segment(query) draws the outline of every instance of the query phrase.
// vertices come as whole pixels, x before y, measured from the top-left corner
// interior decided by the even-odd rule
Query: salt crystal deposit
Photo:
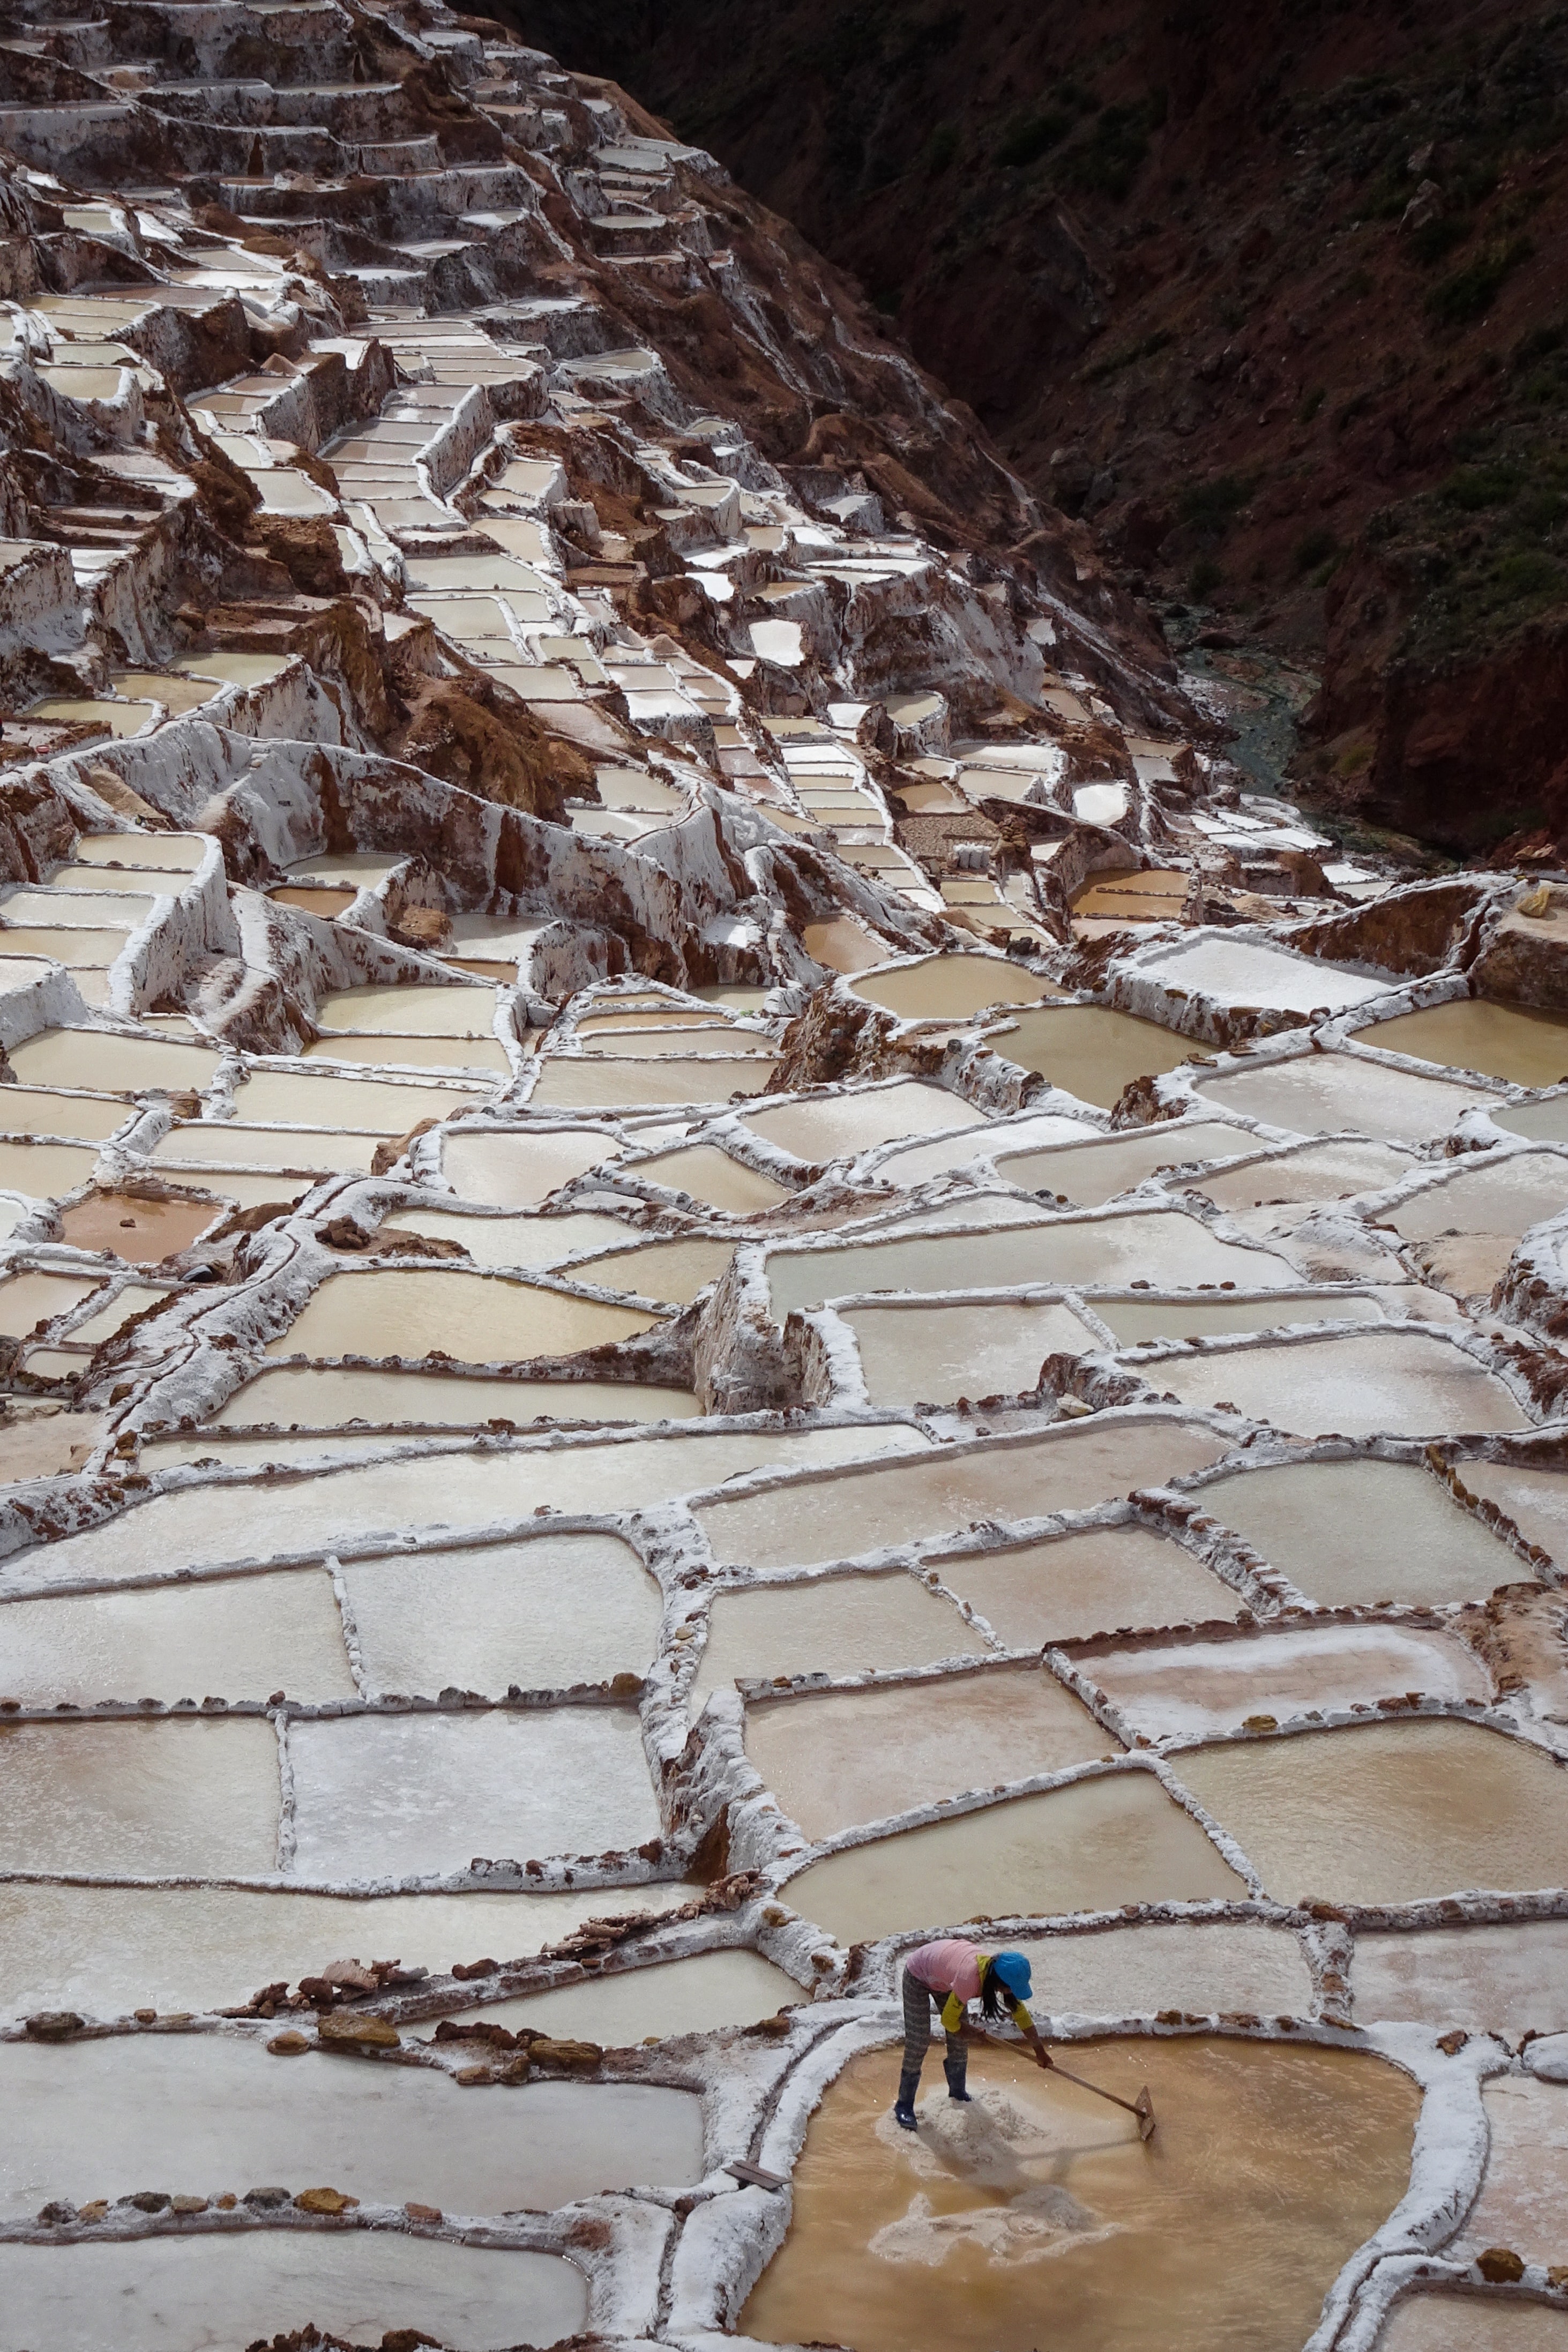
[[[1212,724],[1096,600],[1041,510],[826,267],[626,96],[436,0],[127,1],[97,17],[21,0],[0,43],[0,2335],[31,2352],[230,2343],[737,2344],[1181,2346],[1350,2352],[1568,2339],[1568,998],[1559,890],[1489,867],[1457,927],[1389,872],[1348,919],[1293,809],[1239,791]],[[891,2122],[906,1955],[964,1932],[1030,1957],[1039,2029],[1073,2071],[1156,2104],[1156,2137],[998,2042],[958,2105],[928,2072],[914,2135]],[[1277,898],[1232,887],[1239,836],[1286,877]]]

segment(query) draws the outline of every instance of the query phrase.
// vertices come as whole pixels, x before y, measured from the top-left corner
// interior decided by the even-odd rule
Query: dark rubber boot
[[[920,2069],[905,2070],[900,2077],[898,2095],[894,2109],[895,2118],[901,2127],[912,2131],[918,2128],[918,2120],[913,2105],[920,2080]]]
[[[962,2103],[972,2103],[966,2088],[967,2052],[961,2044],[956,2053],[951,2052],[944,2057],[943,2069],[951,2099]]]

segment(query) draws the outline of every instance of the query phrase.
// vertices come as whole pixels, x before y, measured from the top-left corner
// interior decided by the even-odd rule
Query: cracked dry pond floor
[[[971,2056],[972,2106],[954,2108],[931,2060],[917,2137],[898,2131],[888,2112],[898,2061],[891,2050],[857,2058],[825,2095],[795,2174],[795,2226],[742,2309],[742,2330],[768,2343],[838,2342],[858,2352],[920,2352],[939,2343],[977,2352],[1294,2352],[1310,2332],[1337,2269],[1395,2204],[1406,2180],[1419,2095],[1405,2076],[1375,2060],[1317,2049],[1273,2049],[1201,2040],[1084,2042],[1071,2054],[1075,2070],[1129,2098],[1148,2084],[1160,2126],[1147,2145],[1115,2110],[998,2049]]]

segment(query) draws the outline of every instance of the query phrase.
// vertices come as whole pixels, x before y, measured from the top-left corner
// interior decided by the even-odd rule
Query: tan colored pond
[[[1197,1050],[1192,1041],[1149,1021],[1099,1006],[1068,1005],[1023,1013],[1013,1029],[995,1034],[990,1041],[996,1053],[1025,1068],[1040,1072],[1055,1086],[1086,1102],[1110,1108],[1133,1077],[1172,1070]]]
[[[1493,2296],[1420,2291],[1400,2299],[1377,2341],[1377,2352],[1568,2352],[1568,2321],[1559,2309],[1505,2294]]]
[[[729,1025],[710,1024],[694,1027],[595,1027],[581,1033],[584,1052],[590,1055],[657,1059],[672,1055],[706,1057],[773,1055],[773,1042],[763,1034]]]
[[[802,927],[802,940],[806,954],[827,970],[847,974],[858,973],[886,960],[888,943],[876,938],[850,917],[840,916]],[[877,813],[867,807],[866,821],[874,821]],[[850,821],[855,821],[856,811],[848,812]]]
[[[710,1009],[675,1003],[659,997],[632,997],[597,1000],[576,1022],[576,1034],[585,1040],[606,1030],[635,1032],[641,1030],[707,1028],[714,1025],[714,1013]]]
[[[1382,1143],[1344,1141],[1295,1149],[1280,1156],[1221,1173],[1195,1177],[1184,1188],[1202,1192],[1220,1208],[1229,1209],[1342,1198],[1381,1190],[1396,1182],[1411,1169],[1410,1156]]]
[[[679,1192],[727,1213],[745,1215],[772,1207],[790,1197],[787,1189],[713,1146],[696,1145],[637,1162],[627,1172]]]
[[[288,1330],[267,1344],[269,1355],[304,1354],[331,1358],[353,1354],[376,1359],[441,1351],[460,1361],[482,1363],[567,1354],[646,1331],[656,1318],[647,1314],[484,1274],[411,1268],[333,1273],[318,1287]]]
[[[1525,1087],[1551,1087],[1568,1077],[1568,1022],[1562,1014],[1476,999],[1462,999],[1381,1022],[1362,1034],[1362,1041],[1377,1048],[1460,1069],[1474,1070]]]
[[[1079,2044],[1074,2068],[1129,2099],[1146,2082],[1161,2121],[1146,2147],[1114,2109],[1002,2048],[974,2051],[970,2062],[971,2106],[954,2107],[929,2060],[918,2135],[901,2133],[889,2116],[898,2065],[892,2051],[858,2057],[826,2093],[795,2170],[793,2229],[742,2308],[739,2326],[752,2338],[793,2344],[826,2336],[860,2352],[900,2352],[937,2345],[961,2352],[1299,2352],[1341,2267],[1391,2212],[1406,2188],[1419,2092],[1394,2067],[1351,2053],[1204,2039],[1159,2042],[1130,2039]]]
[[[1305,1134],[1352,1130],[1384,1141],[1424,1142],[1447,1131],[1467,1108],[1489,1106],[1497,1099],[1484,1090],[1405,1071],[1358,1055],[1314,1053],[1256,1069],[1243,1069],[1198,1083],[1199,1098],[1280,1129]]]
[[[319,1572],[299,1570],[163,1590],[17,1600],[0,1605],[0,1691],[30,1706],[154,1698],[166,1704],[213,1696],[234,1700],[263,1700],[280,1687],[296,1699],[317,1701],[355,1696],[331,1581]]]
[[[260,1874],[276,1867],[279,1790],[277,1740],[269,1721],[237,1718],[221,1722],[197,1720],[0,1724],[0,1766],[5,1774],[8,1802],[0,1827],[0,1869],[139,1875]]]
[[[1099,1632],[1230,1617],[1242,1606],[1241,1598],[1183,1548],[1139,1526],[1098,1528],[1045,1542],[984,1554],[956,1557],[935,1563],[943,1582],[978,1611],[1007,1646],[1023,1650]]]
[[[1283,1260],[1266,1250],[1245,1247],[1218,1239],[1199,1220],[1177,1209],[1140,1211],[1107,1217],[1062,1218],[976,1234],[938,1234],[769,1253],[767,1271],[774,1319],[831,1297],[899,1289],[920,1294],[1041,1284],[1125,1286],[1135,1277],[1173,1288],[1231,1283],[1247,1288],[1283,1287],[1297,1278]]]
[[[359,894],[355,888],[292,884],[275,886],[268,894],[273,901],[328,919],[332,919],[346,912]]]
[[[574,1277],[584,1283],[678,1304],[688,1304],[726,1270],[733,1252],[731,1242],[694,1237],[688,1239],[646,1243],[641,1246],[586,1260],[573,1267]]]
[[[940,1929],[981,1916],[1057,1916],[1116,1908],[1125,1903],[1243,1898],[1245,1887],[1191,1816],[1170,1798],[1151,1772],[1102,1773],[1042,1793],[993,1804],[973,1812],[847,1848],[808,1866],[783,1890],[783,1900],[846,1945],[917,1927]]]
[[[1031,1665],[869,1690],[815,1694],[747,1707],[746,1750],[768,1788],[813,1843],[859,1824],[892,1818],[939,1799],[997,1786],[1121,1752],[1084,1705],[1038,1667]]]
[[[1131,1347],[1162,1340],[1169,1342],[1268,1330],[1293,1324],[1379,1321],[1384,1319],[1384,1307],[1373,1295],[1336,1296],[1326,1292],[1279,1290],[1261,1299],[1231,1301],[1187,1293],[1169,1299],[1095,1298],[1093,1311],[1108,1327],[1120,1346]]]
[[[90,1181],[97,1166],[97,1151],[61,1144],[37,1143],[17,1138],[0,1142],[0,1187],[40,1200],[57,1199]]]
[[[984,1115],[960,1097],[933,1086],[909,1079],[885,1087],[778,1104],[748,1113],[742,1124],[764,1140],[807,1161],[823,1161],[862,1151],[903,1137],[928,1135],[985,1125]]]
[[[310,1076],[291,1072],[253,1069],[235,1092],[236,1117],[247,1122],[285,1124],[313,1129],[336,1128],[393,1137],[404,1136],[423,1119],[447,1119],[483,1100],[482,1093],[454,1087],[436,1087],[346,1077]]]
[[[89,1251],[108,1251],[131,1263],[152,1265],[191,1245],[206,1230],[227,1213],[225,1205],[216,1202],[201,1202],[181,1199],[153,1200],[111,1192],[96,1192],[62,1213],[62,1237],[69,1246]]]
[[[569,2262],[553,2254],[473,2246],[384,2231],[321,2234],[272,2231],[248,2236],[174,2236],[68,2247],[15,2243],[0,2248],[0,2300],[40,2352],[68,2352],[91,2342],[107,2309],[114,2312],[117,2352],[172,2352],[202,2344],[227,2348],[243,2347],[260,2313],[282,2333],[310,2326],[374,2342],[395,2328],[416,2328],[462,2352],[480,2352],[521,2330],[532,2343],[559,2340],[587,2325],[587,2282]]]
[[[437,1068],[466,1073],[478,1071],[507,1076],[512,1068],[503,1047],[493,1036],[487,1039],[447,1038],[438,1035],[398,1035],[379,1032],[372,1037],[333,1033],[305,1045],[301,1058],[310,1061],[376,1067]]]
[[[661,1607],[658,1586],[630,1546],[609,1535],[584,1534],[351,1562],[342,1569],[369,1683],[375,1691],[434,1696],[447,1685],[503,1697],[511,1685],[534,1692],[605,1680],[619,1673],[645,1674],[656,1650]]]
[[[1496,1124],[1507,1131],[1532,1140],[1568,1142],[1568,1096],[1555,1095],[1540,1101],[1510,1108],[1496,1104],[1489,1112]]]
[[[1162,1168],[1232,1157],[1255,1149],[1255,1139],[1245,1129],[1211,1121],[1193,1120],[1159,1123],[1151,1129],[1090,1144],[1063,1146],[1035,1152],[996,1157],[998,1174],[1026,1190],[1055,1192],[1081,1206],[1098,1206],[1146,1180]]]
[[[1163,1391],[1168,1389],[1184,1402],[1211,1407],[1226,1402],[1245,1415],[1298,1433],[1441,1435],[1453,1431],[1519,1430],[1531,1424],[1505,1382],[1444,1339],[1425,1331],[1392,1328],[1385,1332],[1265,1343],[1200,1358],[1163,1360],[1150,1367]]]
[[[1492,1501],[1512,1518],[1528,1541],[1534,1542],[1560,1562],[1568,1559],[1568,1479],[1560,1473],[1476,1459],[1458,1462],[1455,1466],[1465,1487],[1475,1496]]]
[[[337,1955],[399,1955],[406,1965],[442,1972],[485,1956],[531,1956],[606,1908],[605,1892],[389,1895],[359,1898],[216,1885],[151,1887],[0,1882],[0,2017],[9,2021],[41,2008],[75,2007],[87,2017],[111,2017],[147,2004],[164,2011],[208,2010],[247,2000],[258,1983],[313,1973]],[[699,1891],[679,1884],[647,1884],[615,1889],[612,1906],[619,1912],[664,1912]]]
[[[176,1123],[155,1145],[152,1156],[154,1166],[210,1168],[215,1187],[231,1191],[230,1172],[237,1167],[310,1172],[369,1173],[378,1139],[375,1134],[355,1135],[331,1130],[258,1127],[227,1120]]]
[[[60,1317],[92,1295],[100,1286],[97,1278],[21,1271],[0,1281],[0,1333],[14,1339],[24,1339],[40,1325]]]
[[[295,1873],[303,1880],[339,1882],[465,1872],[473,1854],[512,1858],[627,1851],[661,1834],[636,1711],[627,1707],[566,1707],[519,1712],[371,1717],[296,1722],[289,1732],[295,1793]]]
[[[1452,1498],[1444,1484],[1418,1465],[1367,1461],[1291,1464],[1222,1479],[1202,1489],[1202,1508],[1236,1531],[1312,1600],[1328,1607],[1387,1600],[1432,1604],[1486,1596],[1500,1583],[1518,1580],[1524,1567],[1516,1555]],[[1467,1464],[1463,1471],[1469,1480],[1481,1465]]]
[[[1376,1905],[1408,1902],[1473,1889],[1523,1890],[1568,1885],[1568,1777],[1542,1752],[1478,1725],[1418,1719],[1201,1748],[1172,1759],[1178,1779],[1235,1838],[1272,1895],[1293,1902],[1310,1896],[1342,1903]]]
[[[107,968],[124,951],[130,926],[113,929],[63,925],[47,928],[12,923],[0,928],[0,954],[10,956],[37,955],[58,961],[71,967]]]
[[[1500,1160],[1486,1156],[1441,1182],[1434,1183],[1387,1213],[1387,1221],[1405,1240],[1426,1240],[1451,1234],[1495,1235],[1515,1241],[1534,1224],[1568,1211],[1568,1153],[1514,1153]]]
[[[388,1216],[380,1231],[384,1235],[405,1232],[459,1243],[476,1265],[484,1266],[552,1268],[595,1249],[605,1249],[626,1238],[629,1228],[616,1217],[591,1212],[551,1217],[529,1216],[488,1216],[442,1210],[408,1210]]]
[[[211,836],[196,833],[168,833],[151,835],[135,832],[115,832],[78,836],[71,855],[76,865],[191,873],[202,865]]]
[[[977,1517],[1005,1521],[1088,1507],[1141,1485],[1159,1483],[1213,1462],[1226,1450],[1223,1439],[1180,1420],[1152,1416],[1087,1426],[1071,1424],[1013,1444],[943,1449],[896,1465],[874,1465],[699,1508],[698,1518],[718,1559],[763,1570],[847,1557],[964,1527]]]
[[[491,2020],[514,2032],[526,2027],[562,2038],[587,2038],[605,2047],[628,2047],[644,2042],[751,2024],[807,1998],[793,1979],[752,1950],[736,1947],[650,1966],[595,1974],[591,1980],[483,2006],[464,2013],[466,2020]]]
[[[328,2180],[371,2204],[420,2197],[470,2215],[542,2207],[645,2179],[682,2186],[701,2176],[700,2100],[691,2093],[642,2085],[572,2082],[530,2084],[481,2103],[461,2096],[440,2074],[423,2068],[309,2058],[294,2068],[278,2066],[259,2038],[174,2033],[112,2037],[74,2043],[61,2053],[30,2042],[0,2044],[0,2081],[15,2126],[0,2157],[0,2212],[35,2211],[39,2183],[52,2195],[83,2197],[89,2187],[112,2199],[168,2173],[214,2196],[231,2180]]]
[[[1473,2257],[1491,2246],[1509,2246],[1529,2262],[1553,2265],[1562,2250],[1563,2219],[1568,2201],[1568,2088],[1555,2080],[1504,2076],[1486,2083],[1483,2097],[1490,2142],[1480,2193],[1464,2221],[1456,2252]]]
[[[601,1162],[617,1157],[621,1147],[614,1136],[598,1130],[575,1128],[536,1133],[526,1129],[484,1131],[468,1129],[449,1133],[443,1141],[442,1172],[457,1192],[465,1198],[503,1207],[536,1207],[561,1186]]]
[[[1470,1648],[1441,1633],[1400,1625],[1299,1626],[1258,1636],[1099,1653],[1082,1662],[1089,1680],[1113,1703],[1124,1727],[1152,1738],[1200,1739],[1241,1727],[1248,1718],[1269,1715],[1279,1722],[1307,1713],[1372,1706],[1389,1693],[1415,1691],[1452,1701],[1490,1702],[1491,1680]]]
[[[0,1089],[0,1122],[5,1131],[20,1136],[50,1136],[99,1141],[116,1132],[131,1115],[124,1101],[110,1097],[96,1097],[6,1086]]]
[[[13,1403],[13,1417],[0,1424],[0,1480],[9,1482],[56,1476],[79,1468],[103,1435],[104,1417],[74,1412],[49,1402],[29,1409],[24,1404]]]
[[[850,994],[906,1018],[963,1018],[995,1005],[1031,1004],[1061,992],[1055,984],[1003,959],[952,952],[868,974],[852,983]]]
[[[22,1083],[123,1094],[150,1089],[199,1090],[209,1084],[219,1065],[219,1055],[211,1049],[101,1030],[60,1029],[45,1031],[11,1048],[10,1060]]]
[[[945,1658],[984,1654],[981,1641],[950,1603],[909,1574],[897,1571],[718,1591],[710,1607],[708,1633],[691,1701],[694,1713],[710,1692],[735,1682],[814,1673],[839,1675],[935,1663]]]
[[[509,1420],[521,1428],[540,1418],[564,1421],[651,1421],[689,1418],[699,1412],[697,1398],[684,1390],[623,1382],[513,1381],[372,1369],[282,1365],[261,1370],[234,1394],[209,1424],[216,1428],[263,1425],[330,1429],[360,1421],[373,1427],[399,1425],[479,1426],[493,1420]]]
[[[879,1406],[950,1401],[963,1394],[974,1398],[1035,1389],[1044,1358],[1057,1351],[1078,1354],[1095,1349],[1100,1344],[1068,1307],[1048,1303],[1001,1303],[981,1306],[942,1306],[928,1302],[906,1307],[863,1307],[844,1310],[843,1318],[856,1337],[870,1402]]]
[[[528,1100],[532,1109],[609,1109],[725,1101],[735,1094],[752,1095],[764,1089],[774,1066],[771,1056],[700,1057],[691,1061],[667,1055],[651,1062],[606,1056],[553,1057],[541,1061],[538,1079]]]

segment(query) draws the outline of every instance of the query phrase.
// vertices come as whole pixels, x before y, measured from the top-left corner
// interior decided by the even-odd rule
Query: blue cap
[[[1026,2001],[1031,1998],[1032,1986],[1030,1964],[1024,1955],[1016,1951],[1004,1951],[994,1958],[991,1966],[996,1977],[1016,2000]]]

